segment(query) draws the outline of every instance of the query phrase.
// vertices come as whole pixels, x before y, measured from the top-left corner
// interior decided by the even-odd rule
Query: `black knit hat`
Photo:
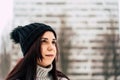
[[[54,34],[56,38],[56,34],[54,30],[49,26],[45,24],[41,23],[34,23],[27,25],[23,26],[19,26],[12,31],[10,35],[11,36],[11,40],[12,38],[15,43],[19,43],[21,46],[22,51],[24,56],[25,56],[30,47],[30,45],[31,47],[33,43],[39,36],[40,38],[40,35],[46,31],[52,31]]]

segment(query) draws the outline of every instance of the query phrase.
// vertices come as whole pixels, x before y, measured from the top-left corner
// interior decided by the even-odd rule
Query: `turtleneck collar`
[[[52,69],[53,68],[52,63],[50,66],[46,68],[42,67],[39,65],[37,65],[37,73],[36,77],[41,79],[38,80],[42,80],[45,79],[46,77],[46,80],[50,80],[51,79],[51,75],[49,73]],[[43,78],[44,79],[42,79],[42,78]]]

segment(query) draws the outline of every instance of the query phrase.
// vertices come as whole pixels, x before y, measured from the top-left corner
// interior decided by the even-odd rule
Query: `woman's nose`
[[[51,42],[48,46],[48,50],[53,50],[54,46]]]

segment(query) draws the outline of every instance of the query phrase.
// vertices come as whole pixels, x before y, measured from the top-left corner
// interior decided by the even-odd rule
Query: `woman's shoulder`
[[[70,80],[65,74],[60,71],[57,71],[58,80]]]

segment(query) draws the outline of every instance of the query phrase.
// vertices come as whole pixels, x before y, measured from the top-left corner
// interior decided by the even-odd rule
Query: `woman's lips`
[[[44,56],[50,57],[54,57],[54,55],[52,54],[47,54]]]

